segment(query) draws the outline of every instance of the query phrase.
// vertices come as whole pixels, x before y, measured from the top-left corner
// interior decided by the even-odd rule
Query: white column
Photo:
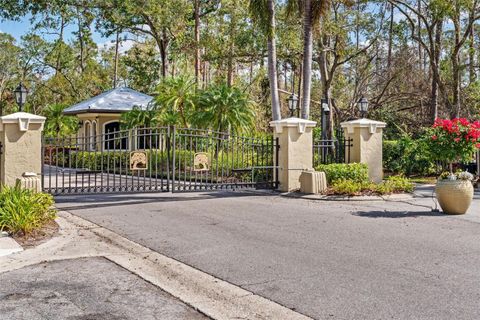
[[[19,112],[6,116],[0,117],[0,141],[2,145],[2,153],[0,159],[0,184],[12,186],[16,183],[17,179],[34,174],[40,174],[43,163],[41,146],[42,142],[42,134],[44,123],[47,118],[27,113]]]
[[[289,118],[270,122],[270,126],[274,128],[274,137],[278,138],[280,147],[278,151],[279,168],[278,172],[279,190],[286,192],[294,191],[300,189],[300,176],[303,171],[309,171],[313,170],[313,145],[312,128],[316,126],[316,122],[297,118]]]
[[[350,151],[350,162],[363,163],[368,164],[369,176],[372,181],[378,183],[383,180],[383,165],[382,161],[383,157],[383,130],[386,126],[386,123],[363,118],[347,122],[340,123],[344,131],[346,139],[352,139]]]

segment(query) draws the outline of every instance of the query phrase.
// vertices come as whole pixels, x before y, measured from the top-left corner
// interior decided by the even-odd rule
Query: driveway
[[[236,193],[203,193],[199,194],[149,194],[62,196],[57,199],[58,207],[103,226],[152,249],[302,313],[319,319],[480,319],[480,203],[477,199],[465,217],[448,216],[430,211],[434,201],[430,199],[391,201],[333,202],[286,198],[277,195]]]
[[[31,320],[134,320],[138,319],[147,320],[161,319],[166,320],[205,320],[209,319],[158,288],[106,259],[97,257],[65,260],[43,263],[0,274],[0,311],[1,319],[6,320],[26,319]]]

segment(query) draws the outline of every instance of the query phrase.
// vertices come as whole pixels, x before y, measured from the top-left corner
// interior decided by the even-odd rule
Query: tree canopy
[[[128,86],[145,93],[155,95],[158,106],[156,121],[191,126],[195,118],[209,118],[216,130],[228,127],[217,112],[237,112],[234,106],[227,108],[231,94],[244,93],[238,111],[253,105],[257,130],[268,131],[268,121],[289,115],[286,100],[292,92],[299,96],[302,116],[318,121],[320,117],[320,99],[329,98],[332,125],[359,115],[356,103],[363,95],[370,101],[369,117],[389,123],[387,135],[394,136],[406,131],[415,133],[420,127],[432,124],[437,117],[466,117],[474,120],[479,118],[480,92],[480,21],[480,4],[478,0],[452,1],[428,0],[359,0],[355,1],[239,0],[155,0],[151,1],[127,0],[62,1],[28,0],[0,0],[0,16],[4,21],[27,21],[31,26],[27,33],[12,35],[0,32],[0,108],[4,114],[16,110],[13,93],[18,82],[23,81],[30,90],[26,110],[40,115],[52,111],[51,105],[70,105],[117,86]],[[104,44],[97,41],[100,35],[104,37]],[[202,111],[201,115],[186,114]],[[241,116],[250,117],[248,112]]]

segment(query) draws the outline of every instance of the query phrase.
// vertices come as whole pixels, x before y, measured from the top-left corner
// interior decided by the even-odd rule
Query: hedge
[[[430,157],[427,147],[422,140],[415,140],[409,137],[404,137],[398,140],[383,141],[383,167],[388,172],[396,174],[403,174],[407,176],[418,175],[428,176],[437,173],[437,165],[434,160]]]
[[[53,152],[46,156],[45,163],[64,168],[80,169],[85,170],[107,172],[120,174],[133,174],[129,167],[130,151],[107,151],[99,152],[63,150],[59,149],[57,152]],[[233,153],[231,150],[220,151],[216,156],[209,151],[211,172],[215,176],[217,169],[220,176],[229,172],[231,176],[248,178],[246,177],[251,177],[251,167],[272,166],[273,159],[273,155],[268,152],[261,154],[251,151],[247,153],[237,152]],[[167,171],[167,163],[171,168],[173,161],[173,154],[168,155],[166,151],[153,149],[144,151],[147,153],[148,163],[147,175],[152,176],[156,175],[159,176],[166,175]],[[195,151],[187,150],[175,150],[176,175],[184,177],[185,175],[189,176],[193,167],[194,157]],[[272,176],[271,169],[258,169],[254,170],[255,179],[261,179],[266,175]],[[238,169],[233,174],[232,169]]]
[[[315,169],[317,171],[321,171],[325,172],[327,179],[328,183],[332,184],[338,181],[345,180],[361,183],[365,183],[369,182],[368,167],[366,164],[356,163],[351,163],[347,164],[334,164],[318,165]]]

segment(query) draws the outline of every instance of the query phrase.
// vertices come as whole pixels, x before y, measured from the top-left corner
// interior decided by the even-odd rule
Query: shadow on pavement
[[[127,193],[119,194],[92,194],[64,195],[55,197],[56,207],[62,210],[71,211],[97,208],[135,205],[151,203],[176,202],[189,201],[209,200],[223,198],[234,198],[258,196],[277,196],[273,193],[260,193],[253,191],[250,192],[243,191],[239,192],[227,192],[181,193],[177,194],[173,193],[131,194]]]
[[[440,217],[441,216],[445,216],[444,214],[439,212],[425,211],[358,211],[351,214],[359,217],[376,218],[413,218],[423,216],[430,216],[434,217],[436,216]]]

